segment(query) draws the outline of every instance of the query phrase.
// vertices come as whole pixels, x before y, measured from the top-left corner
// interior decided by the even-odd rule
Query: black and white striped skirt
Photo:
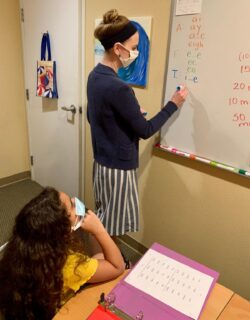
[[[94,160],[93,169],[93,183],[96,211],[96,212],[106,229],[110,235],[122,235],[128,232],[134,232],[138,231],[139,217],[138,194],[138,182],[136,169],[130,170],[124,170],[108,168],[99,164]]]

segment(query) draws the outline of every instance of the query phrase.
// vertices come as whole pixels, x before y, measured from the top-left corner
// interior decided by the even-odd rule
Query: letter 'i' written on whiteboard
[[[176,15],[184,15],[201,13],[202,4],[202,0],[177,0],[176,7]]]

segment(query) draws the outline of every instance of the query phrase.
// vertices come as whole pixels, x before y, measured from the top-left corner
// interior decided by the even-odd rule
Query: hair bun
[[[104,24],[108,24],[116,22],[117,19],[119,19],[119,15],[117,10],[115,9],[111,9],[113,10],[110,10],[103,15],[103,22]]]

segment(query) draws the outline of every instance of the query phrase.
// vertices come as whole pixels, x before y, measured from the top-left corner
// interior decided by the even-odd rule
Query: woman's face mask
[[[137,50],[130,50],[126,48],[126,47],[121,44],[120,44],[128,53],[129,51],[129,56],[128,58],[124,58],[120,56],[119,58],[123,66],[124,67],[128,67],[138,56],[139,55],[139,51]]]

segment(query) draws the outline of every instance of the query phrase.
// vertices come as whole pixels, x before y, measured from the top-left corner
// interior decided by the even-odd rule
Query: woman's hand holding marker
[[[140,108],[140,110],[143,116],[146,117],[147,113],[146,110],[145,110],[142,108]]]
[[[171,101],[175,103],[179,109],[182,106],[185,101],[188,94],[188,90],[186,86],[184,85],[178,85],[176,90],[171,99]]]

